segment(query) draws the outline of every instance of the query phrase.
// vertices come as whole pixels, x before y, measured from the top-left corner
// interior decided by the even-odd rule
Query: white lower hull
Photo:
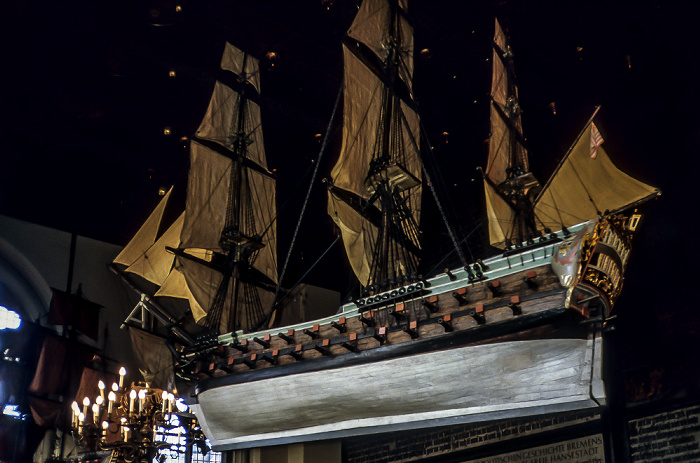
[[[601,406],[605,399],[600,373],[601,339],[553,339],[517,341],[455,348],[334,369],[296,374],[213,388],[200,393],[194,411],[216,450],[243,448],[470,422],[477,422]]]

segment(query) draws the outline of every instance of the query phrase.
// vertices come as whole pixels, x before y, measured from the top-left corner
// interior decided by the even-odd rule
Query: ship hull
[[[528,247],[461,268],[409,286],[346,304],[337,315],[306,323],[248,334],[234,333],[219,336],[215,345],[192,354],[190,364],[198,378],[192,407],[215,449],[228,450],[474,422],[491,422],[504,419],[602,407],[606,400],[601,375],[602,353],[601,329],[611,306],[609,278],[602,290],[585,278],[591,268],[604,270],[595,255],[609,225],[607,221],[582,223],[565,235],[559,233]]]
[[[600,372],[602,347],[600,336],[587,339],[537,339],[466,346],[392,358],[350,366],[266,378],[255,381],[224,385],[201,391],[194,409],[203,428],[217,450],[244,448],[472,422],[479,422],[523,416],[600,407],[605,401]]]

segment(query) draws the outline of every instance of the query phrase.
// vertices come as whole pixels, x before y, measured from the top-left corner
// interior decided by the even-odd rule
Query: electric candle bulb
[[[100,406],[102,406],[104,403],[104,397],[102,396],[98,396],[96,399],[95,403]]]
[[[168,413],[171,413],[172,411],[172,407],[174,400],[174,395],[171,393],[169,393],[168,396]]]
[[[130,398],[129,413],[133,413],[134,407],[134,402],[137,396],[137,392],[133,389],[132,389],[129,396]]]
[[[126,369],[123,367],[121,367],[119,371],[120,378],[119,379],[119,387],[120,389],[123,388],[123,381],[126,374]]]
[[[72,421],[72,425],[77,428],[78,424],[78,418],[80,413],[80,409],[78,403],[74,400],[71,407],[73,412]]]
[[[164,414],[166,410],[166,406],[168,397],[168,393],[167,391],[163,391],[162,394],[162,413]]]
[[[99,421],[100,408],[98,404],[96,403],[92,405],[93,417],[93,421],[94,423],[98,423]]]
[[[98,387],[100,391],[100,396],[104,402],[105,397],[104,392],[105,388],[105,384],[101,379],[98,383]]]
[[[117,392],[119,389],[119,387],[116,382],[114,383],[113,383],[112,387],[112,391]]]
[[[145,401],[146,395],[146,391],[145,389],[141,389],[138,394],[139,402],[139,413],[142,413],[144,408]]]
[[[85,415],[82,413],[80,413],[78,418],[79,424],[79,434],[81,434],[82,436],[83,430],[83,424],[85,420]]]
[[[108,414],[110,414],[112,413],[113,405],[116,399],[116,395],[114,391],[111,391],[108,396],[109,401],[108,404]]]
[[[83,415],[87,415],[88,411],[88,407],[90,406],[90,401],[88,397],[85,397],[83,401],[83,406],[84,404],[83,411]]]
[[[109,424],[107,421],[103,421],[102,424],[102,438],[103,442],[106,441],[108,426],[109,428]]]

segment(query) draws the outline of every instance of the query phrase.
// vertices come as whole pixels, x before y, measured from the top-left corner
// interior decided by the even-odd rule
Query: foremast
[[[490,243],[496,247],[507,248],[512,244],[529,240],[540,234],[532,208],[533,202],[540,190],[540,184],[529,169],[529,161],[522,131],[521,109],[518,98],[518,90],[515,80],[512,50],[497,19],[493,41],[491,103],[491,133],[489,143],[489,156],[484,177],[489,225]]]
[[[340,230],[350,263],[361,284],[371,293],[406,283],[417,278],[421,247],[418,225],[420,218],[422,176],[419,155],[419,121],[412,95],[413,51],[413,36],[411,27],[406,19],[406,0],[364,0],[343,43],[345,69],[343,145],[339,159],[331,174],[328,211]]]
[[[171,250],[176,254],[176,262],[168,278],[156,295],[187,298],[196,322],[221,333],[259,328],[272,304],[272,297],[277,279],[276,261],[275,180],[267,168],[263,144],[259,103],[259,66],[255,58],[227,43],[221,66],[225,73],[217,82],[204,119],[191,142],[191,158],[185,216],[179,247]]]

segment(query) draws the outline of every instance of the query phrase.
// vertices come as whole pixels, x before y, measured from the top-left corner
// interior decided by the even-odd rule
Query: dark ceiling
[[[158,201],[158,189],[175,184],[183,196],[189,156],[181,137],[193,134],[206,108],[225,40],[262,58],[262,113],[269,166],[279,174],[280,232],[280,256],[285,255],[320,144],[317,135],[325,132],[343,74],[340,42],[356,10],[356,0],[76,0],[60,2],[10,0],[4,4],[3,88],[0,151],[0,214],[124,245]],[[631,175],[661,188],[665,194],[649,208],[618,310],[628,318],[621,327],[641,338],[697,334],[698,316],[681,308],[683,289],[693,286],[692,273],[698,254],[694,242],[694,173],[698,171],[700,125],[696,23],[700,6],[695,2],[638,2],[409,0],[417,50],[430,49],[416,59],[415,90],[423,121],[434,152],[427,161],[440,169],[434,174],[449,216],[462,237],[468,235],[469,253],[480,258],[485,248],[481,223],[483,195],[476,167],[485,164],[490,70],[490,46],[494,16],[498,16],[511,38],[533,171],[545,180],[597,105],[603,105],[597,121],[612,159]],[[317,186],[293,261],[300,275],[333,239],[322,188]],[[439,249],[447,249],[437,213],[422,220]],[[321,165],[320,176],[327,175],[336,153],[333,142]],[[320,284],[343,286],[346,280],[329,283],[322,275],[309,275]]]

